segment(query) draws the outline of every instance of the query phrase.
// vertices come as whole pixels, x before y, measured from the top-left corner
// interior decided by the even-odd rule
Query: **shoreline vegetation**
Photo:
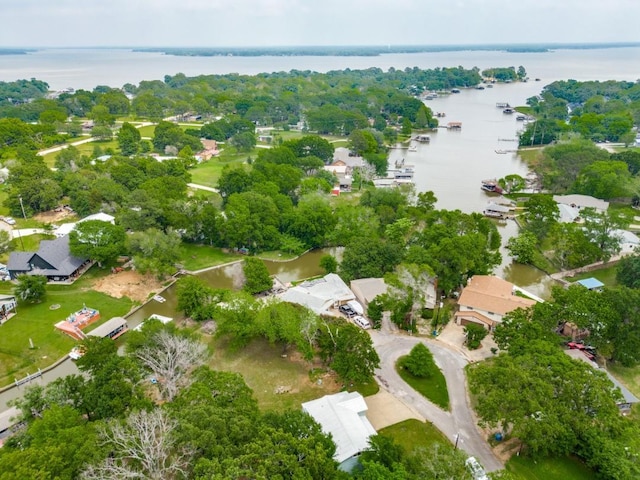
[[[635,47],[640,46],[640,42],[620,42],[616,43],[565,43],[521,44],[438,45],[390,45],[374,46],[370,45],[354,46],[316,46],[244,47],[143,47],[133,48],[133,52],[148,53],[161,53],[174,56],[244,56],[248,57],[259,56],[378,56],[386,54],[432,53],[466,51],[503,51],[511,53],[546,53],[559,49],[586,50],[591,49]]]

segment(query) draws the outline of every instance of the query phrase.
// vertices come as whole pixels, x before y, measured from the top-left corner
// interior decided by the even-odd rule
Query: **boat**
[[[504,109],[503,108],[503,113],[506,114],[511,114],[515,113],[515,109],[511,108],[512,107],[508,107]]]
[[[408,151],[411,152],[417,152],[417,146],[415,145],[411,145],[410,147],[409,145]]]
[[[478,85],[474,88],[477,90],[483,90],[486,88],[481,84],[479,85]]]
[[[488,84],[487,83],[486,88],[493,88],[493,84]]]
[[[160,295],[154,295],[153,298],[153,300],[158,301],[156,302],[162,303],[166,302],[166,299]]]
[[[456,94],[460,93],[460,89],[454,88],[452,90],[451,88],[451,93]]]
[[[524,115],[517,115],[516,118],[517,121],[524,121],[528,118]]]
[[[422,143],[429,143],[430,141],[430,136],[425,134],[420,134],[415,137],[415,140]]]
[[[442,118],[446,117],[446,113],[444,112],[437,112],[435,117]]]
[[[501,194],[503,193],[503,190],[499,185],[496,179],[489,179],[487,180],[483,180],[481,184],[481,189],[490,193],[494,193]]]
[[[509,152],[506,150],[500,149],[496,149],[495,152],[497,154],[506,154]]]
[[[497,102],[496,105],[497,108],[511,108],[510,104],[506,102]]]

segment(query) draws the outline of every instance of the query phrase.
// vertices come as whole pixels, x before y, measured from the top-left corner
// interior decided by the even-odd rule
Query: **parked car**
[[[346,315],[346,316],[350,318],[358,314],[357,313],[351,306],[344,304],[346,305],[343,305],[339,306],[339,311]]]
[[[9,224],[10,225],[15,225],[16,223],[15,219],[14,219],[11,217],[4,217],[3,219],[5,223]]]
[[[368,320],[361,316],[358,315],[353,318],[355,324],[366,330],[371,328],[371,324],[370,324],[369,320]]]
[[[477,460],[473,457],[469,457],[465,462],[467,468],[471,474],[474,480],[490,480],[486,473],[484,469]]]

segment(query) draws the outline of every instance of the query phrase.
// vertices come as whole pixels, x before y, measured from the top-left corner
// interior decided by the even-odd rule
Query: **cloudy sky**
[[[299,45],[404,45],[561,42],[606,42],[639,41],[640,0],[180,0],[0,0],[0,46],[266,46]]]

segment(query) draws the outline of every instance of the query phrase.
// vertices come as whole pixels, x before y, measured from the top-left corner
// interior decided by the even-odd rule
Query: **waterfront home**
[[[369,448],[369,438],[377,433],[366,416],[368,408],[362,395],[357,392],[340,392],[335,394],[322,397],[302,404],[303,411],[310,415],[321,427],[323,432],[330,435],[336,446],[336,451],[333,458],[339,464],[338,468],[343,471],[350,472],[358,463],[358,457],[361,453]]]
[[[75,257],[70,253],[69,242],[69,235],[51,240],[42,240],[38,252],[11,252],[7,266],[11,279],[15,280],[20,275],[41,275],[46,277],[48,281],[61,282],[73,281],[88,269],[92,263],[87,257]]]
[[[54,230],[54,235],[59,238],[63,237],[71,233],[79,223],[94,220],[102,221],[108,223],[115,224],[115,217],[112,216],[103,212],[99,212],[80,219],[78,222],[64,223]]]
[[[602,291],[604,284],[600,281],[593,277],[577,281],[576,283],[588,289],[589,290],[598,291]]]
[[[330,310],[335,307],[338,307],[356,299],[355,295],[338,275],[331,273],[323,277],[303,282],[289,289],[278,296],[282,301],[298,304],[306,307],[318,314],[331,314]]]
[[[372,301],[379,295],[387,293],[388,287],[383,278],[363,278],[350,281],[350,287],[359,303],[366,309],[371,301]]]
[[[500,323],[506,314],[518,308],[526,309],[534,305],[536,301],[516,295],[513,284],[498,277],[487,275],[474,275],[463,289],[458,302],[459,309],[455,314],[456,324],[461,325],[472,323],[478,324],[492,331],[496,325]]]
[[[593,208],[599,213],[603,213],[607,211],[609,206],[609,202],[590,196],[577,194],[571,194],[569,195],[554,195],[553,199],[556,203],[569,206],[579,211],[584,208]]]

